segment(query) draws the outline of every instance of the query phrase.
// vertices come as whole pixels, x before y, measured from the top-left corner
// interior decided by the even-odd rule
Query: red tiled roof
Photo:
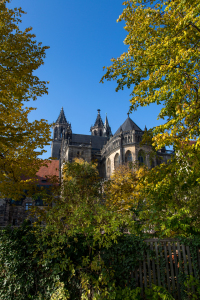
[[[57,176],[55,177],[59,178],[59,160],[50,160],[52,161],[47,161],[46,164],[48,166],[41,166],[39,170],[36,174],[38,178],[39,181],[38,184],[43,185],[48,185],[51,183],[47,180],[46,182],[46,177]]]
[[[196,143],[196,141],[189,141],[189,145],[192,145]]]

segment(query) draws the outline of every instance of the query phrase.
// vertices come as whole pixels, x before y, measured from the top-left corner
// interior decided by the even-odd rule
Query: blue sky
[[[115,92],[116,82],[110,81],[103,84],[98,82],[104,74],[103,67],[111,64],[110,59],[118,56],[128,49],[123,42],[126,36],[126,32],[124,29],[124,22],[117,23],[116,21],[123,10],[123,0],[62,0],[56,1],[48,0],[12,0],[8,7],[21,7],[27,14],[22,17],[21,29],[28,27],[33,27],[32,31],[36,36],[36,40],[46,46],[51,46],[48,50],[44,64],[36,72],[37,76],[42,80],[50,81],[48,94],[39,98],[31,105],[38,109],[30,114],[30,121],[37,119],[46,119],[50,123],[57,120],[61,107],[63,106],[67,120],[71,123],[73,133],[86,134],[90,134],[90,127],[95,121],[97,114],[97,109],[101,109],[101,115],[104,122],[106,112],[111,127],[113,134],[126,119],[130,104],[129,100],[130,98],[131,89]],[[148,129],[164,122],[156,119],[161,107],[153,104],[147,107],[141,107],[130,115],[131,119],[142,129],[146,126]],[[48,158],[51,154],[50,146],[46,148],[47,152],[42,158]]]

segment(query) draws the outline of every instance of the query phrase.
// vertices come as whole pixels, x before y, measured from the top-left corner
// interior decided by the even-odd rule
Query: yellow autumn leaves
[[[122,165],[117,168],[112,176],[110,181],[106,182],[104,187],[105,197],[105,202],[106,206],[110,209],[121,213],[125,213],[126,211],[130,211],[130,209],[137,209],[138,206],[141,199],[140,188],[141,190],[141,185],[140,181],[141,177],[145,174],[146,170],[145,166],[138,168],[135,165],[134,167],[127,164],[128,165]]]
[[[31,28],[26,28],[23,33],[19,27],[21,15],[25,12],[20,8],[10,9],[7,8],[7,0],[0,2],[0,198],[6,198],[18,199],[23,194],[24,190],[28,190],[30,186],[30,181],[34,182],[36,173],[42,162],[36,157],[44,152],[44,146],[49,145],[50,139],[50,130],[51,126],[44,120],[29,122],[28,118],[29,114],[35,108],[26,108],[25,101],[33,100],[47,92],[46,82],[38,80],[40,79],[32,73],[41,66],[45,57],[45,52],[48,47],[43,47],[35,41],[35,35],[31,33]]]
[[[200,111],[198,103],[199,95],[199,62],[200,16],[200,6],[199,1],[182,1],[178,0],[174,1],[151,1],[151,5],[145,2],[141,5],[141,1],[134,0],[124,1],[125,8],[117,21],[124,21],[127,36],[124,42],[130,48],[117,59],[112,59],[112,65],[107,67],[107,71],[101,80],[108,79],[117,79],[117,91],[125,86],[133,88],[131,94],[131,110],[136,109],[139,105],[144,106],[154,103],[164,103],[164,108],[159,115],[159,118],[165,119],[165,123],[154,131],[155,141],[158,150],[165,145],[172,145],[180,138],[184,141],[185,137],[196,138],[199,134],[198,118]],[[163,133],[172,130],[173,134],[160,139],[158,135],[159,131]],[[179,109],[180,105],[186,105],[189,110],[189,117]],[[192,119],[192,123],[187,121]],[[171,123],[172,118],[174,122]]]

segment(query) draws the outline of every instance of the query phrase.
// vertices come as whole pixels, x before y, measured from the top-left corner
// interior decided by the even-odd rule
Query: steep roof
[[[114,135],[119,134],[122,128],[122,131],[130,131],[134,129],[134,130],[143,131],[130,119],[129,115],[128,117],[125,121],[118,129],[115,133]]]
[[[103,128],[103,124],[104,125],[100,115],[100,109],[98,109],[98,113],[94,126],[102,126]]]
[[[53,176],[57,176],[55,177],[59,178],[59,160],[50,160],[52,161],[47,161],[46,164],[48,166],[41,166],[39,170],[36,174],[38,179],[38,184],[41,185],[48,185],[51,183],[47,180],[46,182],[46,176],[48,177]]]
[[[99,136],[88,135],[76,134],[72,134],[72,144],[82,145],[86,144],[90,144],[91,141],[92,150],[93,149],[98,149],[100,150],[107,141],[107,137]]]
[[[108,121],[107,114],[105,120],[104,124],[104,128],[109,128],[110,127]]]
[[[62,106],[58,119],[57,118],[56,123],[63,123],[61,124],[66,123],[67,123],[67,122],[64,112],[63,108]]]
[[[106,118],[104,124],[104,135],[109,137],[113,135],[112,134],[111,127],[109,125],[107,116],[106,114]]]

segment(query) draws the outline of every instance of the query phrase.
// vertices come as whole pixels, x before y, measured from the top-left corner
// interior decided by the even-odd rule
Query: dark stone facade
[[[71,124],[68,123],[62,107],[59,116],[54,126],[52,149],[52,156],[60,160],[61,167],[67,161],[72,162],[74,158],[79,157],[89,162],[92,161],[97,161],[100,176],[104,178],[110,177],[117,165],[126,163],[128,157],[128,161],[135,161],[140,160],[146,164],[149,168],[158,164],[162,161],[167,162],[173,153],[162,148],[162,151],[158,151],[158,156],[162,156],[162,160],[156,159],[150,160],[149,154],[151,150],[151,147],[146,145],[140,146],[142,136],[147,129],[141,130],[131,119],[128,113],[128,117],[125,121],[118,129],[113,136],[110,125],[109,126],[107,115],[104,124],[102,120],[99,109],[94,125],[90,127],[91,135],[74,134],[72,131]]]
[[[140,163],[144,163],[150,168],[155,166],[163,162],[167,162],[171,157],[174,154],[173,151],[168,151],[164,148],[157,152],[157,157],[152,159],[149,154],[151,150],[151,147],[147,145],[140,145],[141,140],[146,128],[142,130],[131,120],[129,116],[113,135],[108,120],[107,115],[104,124],[101,118],[99,109],[94,126],[90,127],[91,135],[76,134],[72,132],[71,124],[66,119],[63,108],[62,108],[53,128],[53,139],[51,148],[52,152],[51,156],[56,159],[46,167],[41,167],[37,175],[40,185],[49,185],[46,181],[46,175],[55,175],[61,178],[62,165],[67,161],[72,162],[74,158],[81,158],[89,162],[93,161],[97,162],[100,175],[103,179],[109,178],[112,174],[116,167],[122,164],[133,161],[139,161]],[[31,205],[38,205],[30,198],[26,198],[20,203],[15,203],[8,199],[0,199],[0,226],[5,226],[9,224],[15,226],[20,224],[28,215],[28,210]]]

